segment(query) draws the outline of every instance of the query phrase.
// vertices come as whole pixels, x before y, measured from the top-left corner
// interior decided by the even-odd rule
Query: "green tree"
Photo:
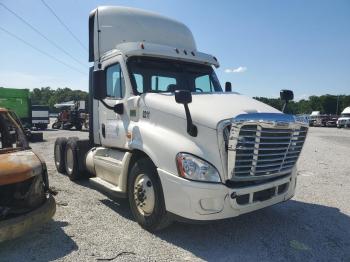
[[[86,106],[87,105],[88,97],[88,93],[84,91],[78,90],[72,90],[66,87],[67,88],[58,88],[54,90],[49,87],[43,87],[41,88],[36,88],[31,92],[31,96],[32,104],[35,105],[48,105],[50,110],[50,112],[58,112],[59,110],[54,107],[55,104],[65,102],[78,100],[82,100],[86,102]]]

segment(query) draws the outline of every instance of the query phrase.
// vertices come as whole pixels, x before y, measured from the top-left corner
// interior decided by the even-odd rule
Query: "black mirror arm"
[[[198,131],[197,127],[193,124],[190,112],[188,105],[189,104],[184,104],[185,111],[186,115],[187,123],[187,133],[192,136],[195,137],[197,136],[198,132]]]
[[[123,114],[122,110],[118,111],[120,110],[116,111],[116,107],[115,106],[111,106],[107,104],[104,100],[100,99],[102,100],[99,100],[107,109],[112,110],[116,113],[121,114]]]
[[[101,99],[99,100],[107,109],[114,110],[114,106],[111,106],[107,104],[104,100]]]
[[[282,111],[284,114],[288,101],[285,101],[282,108]]]

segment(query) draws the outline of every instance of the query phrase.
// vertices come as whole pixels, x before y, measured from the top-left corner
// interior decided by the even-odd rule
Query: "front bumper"
[[[54,198],[50,195],[49,195],[43,205],[32,211],[21,216],[16,217],[0,221],[0,242],[10,240],[18,237],[22,235],[28,231],[36,227],[45,223],[51,219],[55,213],[56,209],[56,204]]]
[[[185,219],[202,221],[223,219],[237,216],[285,201],[293,197],[295,192],[296,182],[296,171],[295,167],[290,175],[267,183],[257,185],[238,188],[230,188],[225,185],[190,181],[177,176],[160,169],[158,171],[162,184],[166,208],[168,212],[172,213]]]

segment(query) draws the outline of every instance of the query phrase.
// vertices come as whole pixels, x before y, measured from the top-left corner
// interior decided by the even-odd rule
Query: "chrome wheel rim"
[[[136,179],[135,181],[134,188],[134,199],[136,206],[138,210],[142,215],[147,216],[151,215],[154,209],[155,203],[155,193],[152,181],[150,179],[146,174],[139,174]]]
[[[60,149],[58,145],[56,145],[55,150],[55,160],[56,166],[59,166],[61,161]]]
[[[73,152],[71,148],[68,148],[66,154],[66,163],[67,171],[70,175],[73,171],[74,165],[74,159]]]

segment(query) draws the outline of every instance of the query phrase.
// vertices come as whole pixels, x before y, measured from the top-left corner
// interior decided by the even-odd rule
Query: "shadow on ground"
[[[206,261],[323,261],[350,261],[350,217],[336,208],[291,200],[280,204],[235,218],[213,222],[206,224],[193,224],[175,223],[168,228],[154,234],[159,238],[167,242],[190,252],[194,255]],[[133,220],[128,201],[124,199],[113,198],[101,200],[103,204],[125,218]],[[81,182],[81,186],[90,187],[89,182]]]
[[[279,261],[283,260],[294,261],[350,261],[350,217],[342,213],[338,209],[314,204],[310,204],[291,200],[285,203],[235,218],[203,225],[175,224],[169,228],[156,234],[160,238],[184,249],[205,260],[212,261],[247,261],[251,260],[258,261]]]
[[[268,208],[232,219],[217,221],[206,224],[193,224],[175,223],[168,228],[154,234],[163,240],[190,252],[201,259],[209,261],[323,261],[350,261],[350,217],[342,213],[336,208],[290,200],[290,201]],[[134,220],[126,199],[106,199],[101,202],[125,218]]]
[[[19,238],[9,241],[0,244],[0,261],[50,261],[62,258],[73,251],[78,249],[78,247],[71,237],[64,232],[63,228],[67,226],[68,222],[54,221],[53,220],[42,226],[42,227],[30,232]],[[20,253],[23,257],[19,257]],[[18,252],[19,249],[22,252]],[[37,255],[40,254],[40,257]]]

